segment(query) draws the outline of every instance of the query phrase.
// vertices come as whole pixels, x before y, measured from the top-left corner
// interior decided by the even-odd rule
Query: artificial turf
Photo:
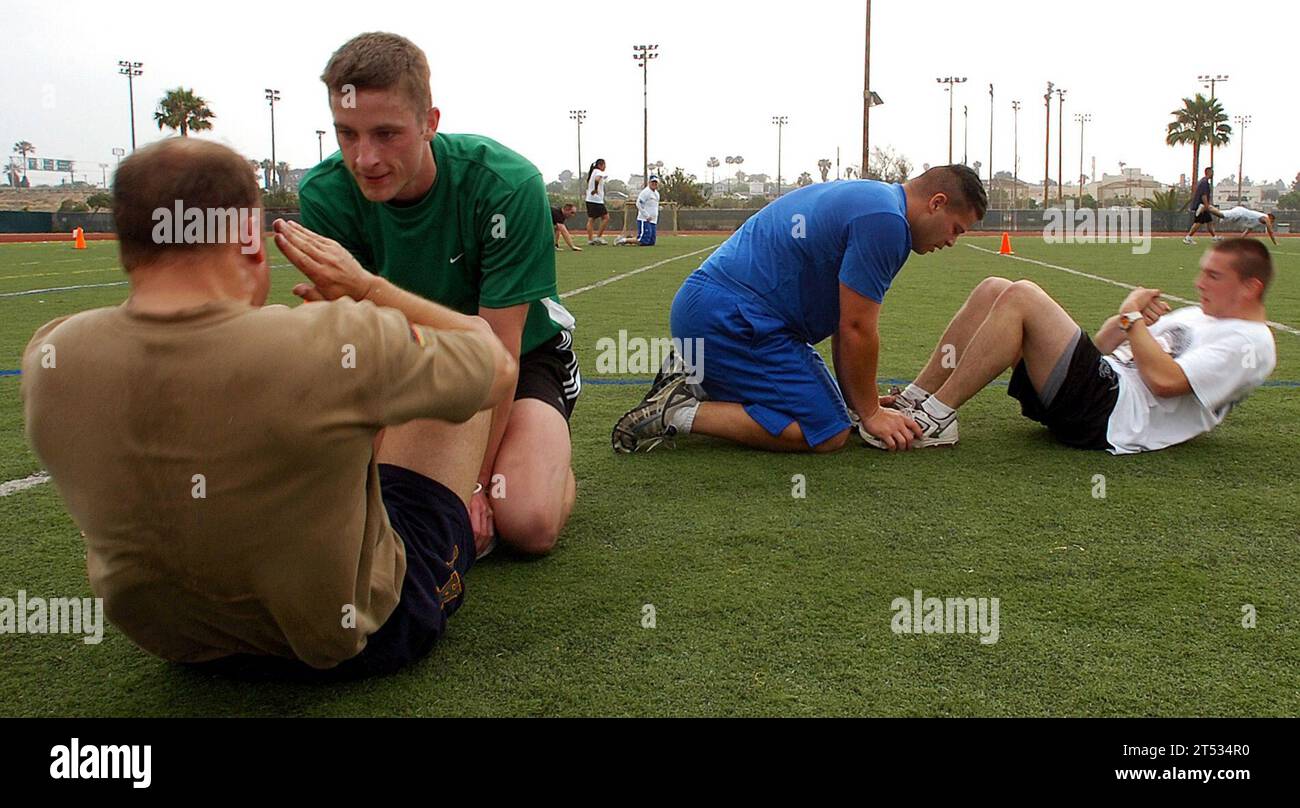
[[[557,254],[560,291],[578,289],[666,259],[702,251],[566,298],[579,323],[575,338],[586,383],[572,422],[578,504],[554,554],[538,561],[494,554],[469,572],[466,603],[431,656],[395,677],[342,685],[243,684],[183,670],[145,655],[111,627],[97,646],[72,636],[0,635],[0,715],[1287,715],[1300,713],[1300,488],[1294,472],[1300,441],[1300,334],[1276,332],[1279,360],[1271,386],[1259,390],[1214,433],[1162,452],[1124,458],[1059,448],[994,384],[962,410],[962,443],[952,450],[886,455],[855,445],[829,456],[781,456],[690,437],[646,455],[614,456],[609,447],[610,426],[643,395],[642,377],[598,374],[595,345],[604,336],[667,337],[668,306],[677,287],[720,238],[662,236],[656,249],[597,248]],[[919,369],[950,317],[978,281],[987,275],[1034,279],[1091,330],[1117,309],[1125,291],[1097,280],[991,254],[993,238],[965,238],[952,250],[910,260],[884,301],[880,377],[908,379]],[[85,253],[66,245],[0,245],[0,370],[15,370],[30,333],[52,317],[123,300],[125,285],[10,295],[28,290],[121,282],[112,242],[93,242]],[[0,499],[0,596],[88,597],[82,541],[48,483]],[[1200,250],[1167,238],[1139,256],[1126,245],[1051,245],[1027,236],[1014,242],[1018,255],[1191,299]],[[927,596],[1000,598],[1000,634],[994,645],[968,635],[896,635],[890,603],[918,589]],[[37,472],[40,464],[23,442],[17,375],[0,376],[0,483]],[[1300,240],[1275,250],[1278,276],[1268,302],[1271,319],[1300,327]],[[276,268],[271,302],[290,302],[294,270]],[[1258,613],[1254,629],[1241,625],[1246,603]],[[804,475],[806,497],[794,497],[795,475]],[[1105,476],[1105,499],[1094,497],[1098,474]],[[647,604],[654,607],[654,628],[643,627]]]

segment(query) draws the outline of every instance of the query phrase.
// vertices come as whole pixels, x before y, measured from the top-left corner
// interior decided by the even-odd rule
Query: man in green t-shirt
[[[516,394],[493,409],[491,434],[469,510],[480,554],[496,540],[529,554],[550,552],[570,513],[576,495],[567,422],[582,384],[572,346],[573,318],[558,301],[548,198],[540,171],[522,156],[484,136],[438,133],[440,111],[432,105],[429,67],[424,53],[408,39],[389,33],[366,33],[353,38],[333,54],[323,73],[340,150],[309,171],[299,187],[302,223],[312,231],[342,245],[360,265],[403,288],[460,312],[483,317],[520,363]],[[303,283],[294,292],[310,301],[317,292]],[[427,429],[451,428],[431,423]]]

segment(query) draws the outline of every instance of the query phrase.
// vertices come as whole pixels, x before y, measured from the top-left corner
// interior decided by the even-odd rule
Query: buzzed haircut
[[[333,53],[320,78],[331,94],[345,94],[344,88],[386,90],[395,87],[410,102],[417,114],[423,116],[432,106],[429,63],[423,51],[411,41],[397,34],[381,32],[367,32],[354,37]]]
[[[1250,238],[1233,238],[1215,243],[1210,250],[1222,254],[1230,259],[1231,265],[1243,281],[1253,278],[1258,280],[1262,283],[1261,299],[1272,281],[1274,271],[1270,251],[1263,243]]]
[[[959,164],[931,167],[913,181],[914,185],[929,197],[937,193],[944,193],[951,200],[963,208],[974,211],[977,219],[983,219],[988,207],[988,196],[981,180],[974,170],[967,166]]]
[[[192,251],[241,241],[249,236],[234,230],[234,226],[255,216],[259,231],[261,197],[255,175],[248,162],[230,148],[214,142],[180,137],[173,137],[142,147],[123,160],[114,175],[112,208],[122,266],[128,271],[157,259],[166,253],[188,250]],[[155,212],[166,211],[169,218],[176,209],[197,209],[203,213],[206,222],[221,221],[222,232],[209,234],[206,243],[162,242],[156,236],[159,219]],[[261,232],[251,237],[261,239]]]

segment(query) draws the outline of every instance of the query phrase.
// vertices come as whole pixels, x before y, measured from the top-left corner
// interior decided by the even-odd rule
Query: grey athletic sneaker
[[[633,453],[637,451],[650,451],[676,436],[678,430],[669,423],[676,411],[683,406],[689,406],[699,402],[689,391],[685,376],[681,375],[667,380],[660,388],[651,392],[635,407],[623,415],[614,426],[611,437],[612,448],[617,453]]]

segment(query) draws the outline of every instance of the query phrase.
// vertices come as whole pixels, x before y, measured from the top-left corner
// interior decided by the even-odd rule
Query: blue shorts
[[[638,220],[638,240],[641,246],[653,246],[656,242],[657,223],[643,220]]]
[[[691,354],[699,358],[700,384],[712,400],[742,403],[747,414],[773,436],[779,435],[792,423],[798,423],[808,445],[813,447],[850,428],[849,413],[837,383],[816,350],[760,304],[696,271],[682,283],[671,308],[671,328],[674,339],[698,339]]]

